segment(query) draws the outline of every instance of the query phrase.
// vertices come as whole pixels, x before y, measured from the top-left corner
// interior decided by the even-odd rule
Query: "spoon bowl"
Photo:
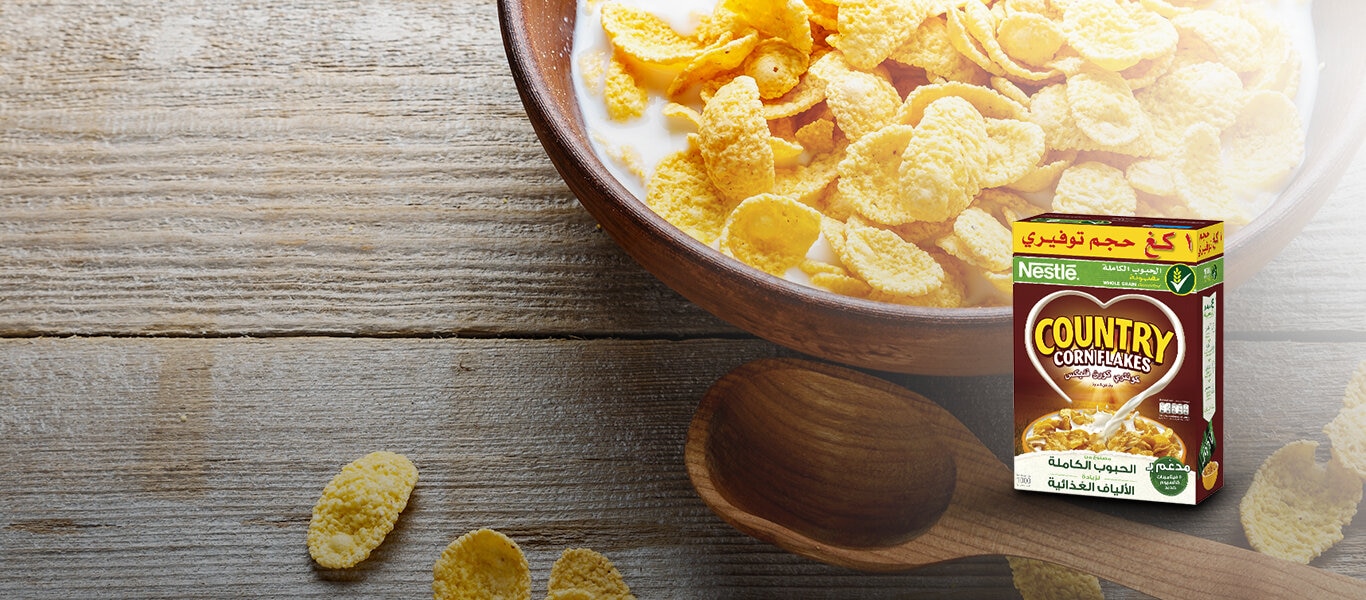
[[[705,448],[712,481],[737,508],[773,522],[791,523],[814,539],[828,544],[854,546],[888,546],[911,539],[931,526],[947,507],[956,483],[953,456],[940,450],[941,440],[933,428],[923,428],[920,435],[905,435],[917,429],[914,423],[864,419],[864,414],[906,415],[897,409],[898,399],[887,395],[866,395],[861,403],[832,403],[824,400],[839,391],[823,384],[830,381],[808,378],[808,385],[794,390],[768,378],[735,377],[724,380],[713,391],[713,397],[741,396],[754,399],[784,398],[782,411],[758,402],[717,402]],[[788,494],[794,488],[807,489],[810,473],[823,473],[822,494]],[[858,436],[845,424],[854,418],[867,422]],[[789,435],[791,426],[801,426],[802,436]],[[800,423],[778,421],[774,418],[801,419]],[[906,456],[924,457],[915,461],[899,460]]]
[[[1056,498],[1012,490],[1010,470],[955,417],[936,403],[875,377],[829,364],[790,359],[766,359],[744,364],[720,379],[704,396],[689,429],[685,458],[692,483],[703,501],[723,519],[741,531],[800,555],[849,568],[877,571],[903,570],[971,556],[1006,555],[1044,560],[1087,572],[1159,598],[1366,598],[1366,582],[1243,549],[1082,509]]]

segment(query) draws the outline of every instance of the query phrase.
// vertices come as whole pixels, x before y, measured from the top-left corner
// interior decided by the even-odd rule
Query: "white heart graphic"
[[[1116,425],[1146,399],[1165,388],[1176,375],[1182,366],[1186,348],[1186,343],[1183,328],[1177,316],[1165,305],[1148,296],[1137,294],[1123,294],[1103,303],[1090,294],[1072,290],[1062,290],[1045,296],[1032,308],[1026,320],[1024,335],[1029,357],[1035,368],[1049,385],[1071,405],[1074,400],[1065,393],[1039,361],[1032,334],[1036,320],[1043,309],[1056,299],[1065,296],[1078,296],[1089,300],[1103,310],[1117,303],[1129,300],[1140,300],[1154,305],[1166,316],[1173,327],[1177,344],[1177,352],[1171,367],[1160,379],[1128,400],[1115,414],[1114,425]],[[1114,427],[1107,426],[1102,438],[1108,438]]]

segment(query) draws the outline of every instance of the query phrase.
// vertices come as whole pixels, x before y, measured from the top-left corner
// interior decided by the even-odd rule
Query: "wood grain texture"
[[[589,546],[612,557],[640,598],[713,597],[739,593],[893,597],[910,588],[959,598],[1011,597],[1008,576],[998,560],[949,565],[914,575],[872,577],[799,559],[746,537],[714,517],[692,492],[682,462],[683,437],[698,396],[726,370],[748,360],[782,353],[766,342],[699,341],[674,342],[273,339],[269,340],[95,339],[11,340],[0,344],[4,402],[0,410],[0,459],[8,466],[0,480],[0,561],[11,566],[0,572],[0,597],[420,597],[429,592],[432,564],[446,544],[469,529],[492,526],[515,538],[529,554],[541,598],[550,564],[566,546]],[[342,464],[380,447],[404,452],[420,467],[420,483],[397,529],[373,557],[351,572],[314,569],[303,543],[310,509],[322,487]],[[167,407],[164,398],[206,391],[203,406]],[[147,495],[147,481],[178,491],[173,498]]]
[[[11,335],[58,334],[172,335],[317,333],[490,335],[511,332],[594,335],[647,331],[666,314],[675,333],[732,332],[640,271],[596,226],[553,171],[527,122],[505,61],[492,2],[227,2],[189,1],[94,4],[9,2],[0,11],[0,285],[0,332]],[[636,307],[633,311],[599,309],[608,304]]]
[[[589,546],[612,557],[640,598],[799,597],[834,598],[1014,598],[1007,568],[999,559],[976,559],[891,576],[859,573],[800,559],[734,531],[706,508],[691,489],[683,462],[683,439],[698,398],[723,373],[751,359],[792,354],[761,341],[429,340],[304,338],[244,339],[49,339],[0,340],[0,462],[0,563],[0,597],[422,597],[429,588],[431,563],[453,537],[480,526],[498,527],[528,551],[541,596],[550,564],[566,546]],[[1228,487],[1197,509],[1078,499],[1076,504],[1245,548],[1235,507],[1260,460],[1292,439],[1323,439],[1318,429],[1336,413],[1346,375],[1366,353],[1366,344],[1232,343],[1229,419]],[[398,527],[376,554],[353,571],[333,572],[313,568],[303,544],[309,512],[322,487],[342,464],[381,447],[408,454],[422,471],[416,492]],[[1366,522],[1358,520],[1314,566],[1366,579]],[[893,378],[919,392],[950,389],[998,408],[1008,402],[1010,388],[988,378],[939,379]],[[990,447],[1010,446],[1008,428],[978,429],[977,407],[946,402]],[[1323,376],[1286,382],[1263,367],[1279,361]],[[1142,597],[1111,585],[1109,598]]]

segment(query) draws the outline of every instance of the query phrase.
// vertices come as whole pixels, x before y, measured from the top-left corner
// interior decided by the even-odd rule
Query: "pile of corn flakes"
[[[1025,446],[1036,451],[1087,450],[1097,452],[1108,450],[1146,456],[1159,457],[1170,456],[1179,458],[1183,450],[1183,445],[1173,430],[1150,420],[1134,419],[1118,430],[1107,440],[1103,440],[1098,432],[1087,431],[1084,426],[1095,422],[1097,411],[1093,409],[1062,409],[1056,415],[1037,423],[1024,439]]]
[[[1219,219],[1236,228],[1254,216],[1239,196],[1247,186],[1276,187],[1299,165],[1305,139],[1293,99],[1300,80],[1300,58],[1287,33],[1256,7],[1230,0],[721,0],[693,32],[681,33],[653,13],[617,2],[589,0],[611,44],[611,55],[583,54],[578,63],[588,89],[601,92],[612,120],[629,121],[642,115],[653,93],[668,99],[664,113],[690,131],[688,147],[659,161],[646,183],[646,204],[682,231],[732,257],[780,278],[800,272],[814,285],[840,294],[903,304],[942,307],[1006,304],[1011,291],[1009,222],[1046,211]]]

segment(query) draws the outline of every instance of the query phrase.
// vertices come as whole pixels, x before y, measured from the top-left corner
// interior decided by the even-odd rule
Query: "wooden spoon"
[[[877,378],[830,365],[789,359],[765,359],[742,365],[718,381],[704,397],[691,424],[686,447],[687,470],[699,495],[717,514],[743,532],[800,555],[851,568],[884,571],[908,569],[970,556],[1007,555],[1043,560],[1078,569],[1159,598],[1366,598],[1366,582],[1247,550],[1082,509],[1058,498],[1012,490],[1010,470],[950,413],[929,400]]]

